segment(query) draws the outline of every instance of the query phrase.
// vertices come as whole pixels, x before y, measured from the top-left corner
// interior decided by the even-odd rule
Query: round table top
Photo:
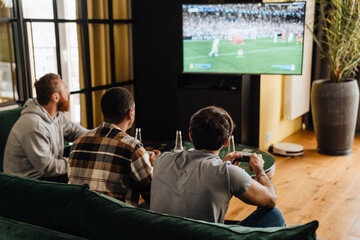
[[[236,151],[240,151],[245,152],[261,154],[264,160],[264,169],[266,174],[270,177],[272,177],[274,173],[275,169],[275,160],[273,156],[269,153],[261,150],[255,147],[239,144],[235,144],[235,147]],[[162,152],[167,151],[171,151],[174,147],[174,142],[169,142],[167,143],[151,144],[152,147],[161,151]],[[244,169],[250,176],[255,177],[254,173],[249,170],[248,167],[248,163],[246,162],[241,162],[239,166],[240,167]],[[183,144],[184,150],[188,150],[193,148],[193,145],[191,141],[183,141]],[[228,149],[227,147],[223,147],[219,153],[219,157],[222,158],[228,153]]]

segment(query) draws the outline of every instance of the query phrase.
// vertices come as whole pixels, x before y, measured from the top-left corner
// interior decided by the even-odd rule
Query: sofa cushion
[[[212,223],[158,213],[133,207],[107,196],[88,191],[83,191],[84,196],[81,214],[81,224],[83,236],[92,239],[111,239],[115,236],[119,239],[157,239],[206,239],[210,240],[221,239],[256,239],[265,240],[269,239],[277,240],[286,239],[297,240],[316,239],[315,231],[319,225],[317,221],[306,224],[288,227],[266,228],[252,228],[234,225],[228,225]]]
[[[0,190],[1,194],[0,201],[0,216],[21,221],[32,224],[52,229],[58,231],[75,235],[80,236],[80,213],[82,192],[87,189],[86,185],[81,186],[50,182],[8,175],[4,173],[0,173]]]
[[[267,239],[275,239],[308,240],[316,239],[316,230],[319,225],[318,221],[314,221],[304,224],[295,225],[286,227],[259,228],[239,227],[236,225],[229,225],[226,227],[238,233],[242,236],[246,236],[246,238],[239,238],[242,239],[260,239],[258,240]]]
[[[1,234],[0,239],[23,240],[25,239],[28,240],[49,239],[54,240],[83,240],[86,238],[83,238],[68,234],[52,230],[42,227],[26,223],[19,221],[6,218],[0,217],[0,232]]]
[[[20,108],[11,109],[11,110],[0,111],[0,121],[1,125],[0,134],[0,172],[4,171],[3,170],[3,158],[6,142],[9,134],[12,127],[21,115],[22,107],[18,107]]]

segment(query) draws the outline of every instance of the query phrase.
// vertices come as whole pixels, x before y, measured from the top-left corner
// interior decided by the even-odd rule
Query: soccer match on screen
[[[291,2],[287,3],[220,4],[214,5],[183,5],[183,72],[216,73],[279,74],[288,74],[297,75],[302,73],[302,65],[305,19],[305,2]]]

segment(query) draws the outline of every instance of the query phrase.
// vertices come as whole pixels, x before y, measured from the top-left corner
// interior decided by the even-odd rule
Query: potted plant
[[[330,71],[330,79],[317,80],[313,82],[311,93],[311,103],[315,134],[317,139],[318,145],[317,152],[329,155],[347,155],[352,153],[352,148],[355,132],[359,100],[359,90],[357,81],[353,78],[358,69],[360,58],[360,11],[359,0],[319,0],[320,12],[320,18],[321,28],[324,35],[323,41],[314,35],[314,38],[323,55],[328,60]]]

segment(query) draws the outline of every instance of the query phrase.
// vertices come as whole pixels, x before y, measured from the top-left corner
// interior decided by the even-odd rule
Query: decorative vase
[[[348,155],[352,154],[352,148],[355,132],[359,101],[359,90],[357,81],[353,79],[338,83],[332,83],[328,80],[317,80],[313,82],[311,93],[311,102],[313,121],[316,138],[318,143],[317,152],[327,155],[333,155],[337,156],[344,155]]]

